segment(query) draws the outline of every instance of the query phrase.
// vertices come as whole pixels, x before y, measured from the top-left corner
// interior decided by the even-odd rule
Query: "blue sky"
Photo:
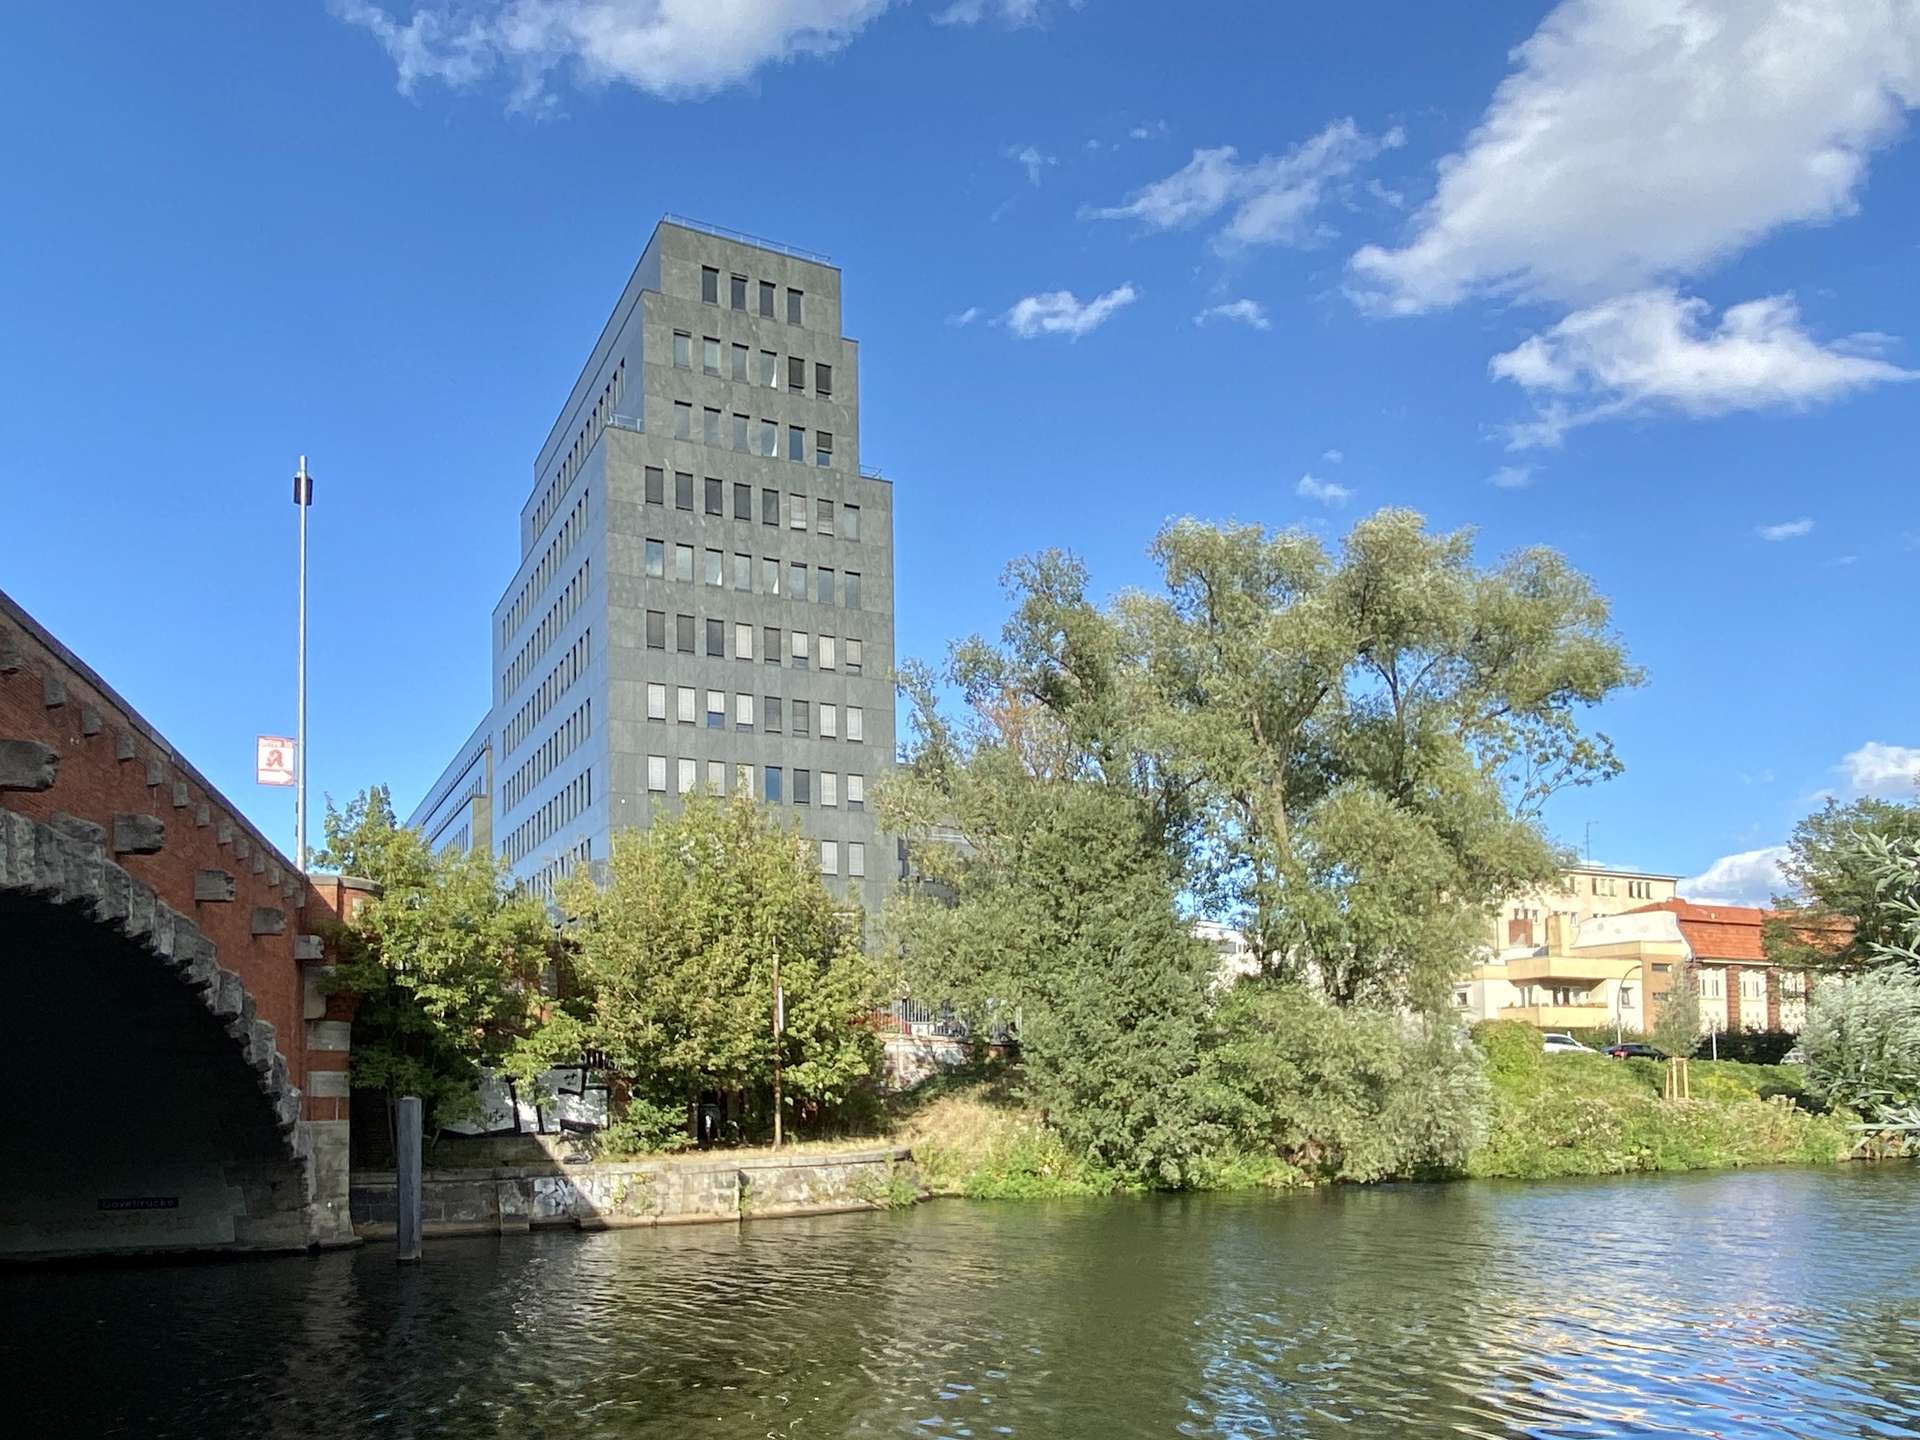
[[[91,661],[273,836],[292,836],[289,796],[252,784],[252,736],[292,726],[293,522],[287,477],[302,450],[314,465],[312,783],[339,798],[382,779],[410,806],[485,707],[487,614],[515,565],[515,518],[536,449],[656,218],[668,210],[828,252],[845,270],[847,330],[863,343],[864,456],[896,481],[900,654],[936,657],[950,638],[1000,621],[999,570],[1017,552],[1068,543],[1107,588],[1148,580],[1146,541],[1171,514],[1339,529],[1377,505],[1413,505],[1439,526],[1476,526],[1484,557],[1547,542],[1595,578],[1650,683],[1596,715],[1628,765],[1622,779],[1557,801],[1550,826],[1600,859],[1700,876],[1696,894],[1764,893],[1772,848],[1821,793],[1909,794],[1920,751],[1920,667],[1914,666],[1920,230],[1920,12],[1895,0],[1807,8],[1745,0],[1580,0],[1557,7],[1215,3],[1187,13],[1120,1],[480,0],[463,5],[195,4],[22,8],[0,64],[0,335],[0,585]]]

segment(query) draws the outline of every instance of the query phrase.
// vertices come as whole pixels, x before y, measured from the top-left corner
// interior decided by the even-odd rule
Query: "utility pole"
[[[773,1004],[772,1031],[774,1044],[772,1089],[773,1111],[773,1148],[777,1150],[782,1144],[782,1074],[781,1039],[784,1027],[784,1004],[779,975],[779,954],[776,946],[772,962]]]
[[[294,483],[294,502],[299,510],[298,547],[297,727],[295,753],[296,777],[296,867],[303,875],[307,869],[307,523],[312,498],[312,480],[307,471],[306,457],[302,454]]]

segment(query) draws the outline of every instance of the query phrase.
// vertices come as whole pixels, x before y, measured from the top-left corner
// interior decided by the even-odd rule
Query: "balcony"
[[[1506,978],[1513,984],[1538,983],[1566,983],[1590,985],[1612,980],[1624,980],[1640,967],[1639,960],[1583,956],[1576,954],[1545,954],[1512,958],[1506,961]]]
[[[1499,1019],[1520,1021],[1544,1030],[1565,1030],[1577,1028],[1597,1028],[1612,1024],[1614,1016],[1607,1006],[1596,1004],[1573,1004],[1565,1005],[1541,1004],[1520,1006],[1502,1006],[1499,1012]]]

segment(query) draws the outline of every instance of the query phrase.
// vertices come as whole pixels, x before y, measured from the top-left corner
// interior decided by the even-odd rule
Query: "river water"
[[[430,1242],[424,1263],[402,1269],[383,1245],[331,1256],[226,1264],[2,1274],[0,1425],[13,1435],[601,1437],[1016,1436],[1920,1436],[1920,1166],[1554,1183],[1405,1186],[1280,1196],[1145,1197],[1049,1204],[932,1203],[909,1211],[746,1225]]]

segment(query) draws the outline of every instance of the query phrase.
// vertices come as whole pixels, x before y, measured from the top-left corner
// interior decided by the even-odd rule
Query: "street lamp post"
[[[294,481],[294,502],[299,510],[298,545],[297,727],[295,753],[296,817],[296,868],[304,874],[307,867],[307,519],[312,500],[312,477],[308,474],[306,457],[302,454]]]
[[[1623,979],[1616,983],[1615,1003],[1616,1025],[1616,1045],[1623,1042],[1623,994],[1627,979]],[[1645,961],[1636,961],[1633,968],[1628,973],[1628,980],[1637,972],[1641,977],[1644,997],[1645,965]],[[1643,999],[1643,1019],[1644,1017],[1644,998]]]

